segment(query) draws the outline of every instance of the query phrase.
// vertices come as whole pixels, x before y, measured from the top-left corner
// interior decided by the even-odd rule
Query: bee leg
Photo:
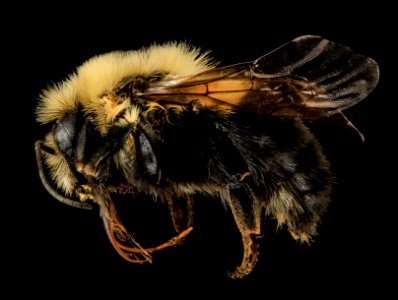
[[[118,218],[114,209],[113,214],[108,218],[103,218],[105,226],[106,231],[111,242],[114,247],[119,254],[125,259],[130,262],[137,263],[145,263],[147,262],[152,263],[152,258],[151,253],[164,249],[164,248],[176,246],[178,244],[191,232],[193,228],[189,227],[182,231],[176,236],[161,244],[157,246],[145,248],[135,241],[133,235],[128,232]],[[125,245],[127,244],[133,245],[133,247]]]
[[[253,269],[257,261],[258,253],[258,239],[261,233],[261,212],[262,210],[258,199],[247,184],[241,184],[236,187],[228,187],[223,193],[222,197],[230,207],[234,218],[242,237],[243,249],[243,257],[240,265],[233,272],[229,272],[229,277],[236,279],[241,278],[249,274]]]
[[[96,201],[100,207],[100,214],[102,218],[106,232],[110,241],[114,248],[119,254],[122,257],[129,262],[140,263],[152,262],[152,258],[148,251],[142,247],[124,227],[119,218],[115,207],[113,203],[109,192],[106,187],[102,184],[94,182],[90,184],[92,190],[94,194]]]
[[[178,198],[169,196],[165,199],[168,205],[174,227],[177,233],[183,232],[183,230],[192,226],[193,220],[193,203],[192,199],[189,195],[185,198]]]
[[[176,246],[181,243],[181,242],[193,229],[193,227],[189,227],[184,230],[180,232],[177,236],[175,236],[164,243],[154,247],[147,248],[143,249],[148,253],[151,253],[164,249],[164,248]]]
[[[170,239],[164,243],[154,247],[143,248],[136,240],[133,235],[128,232],[119,219],[116,209],[113,203],[108,190],[103,184],[91,183],[91,188],[100,207],[100,213],[109,239],[115,249],[121,257],[130,262],[137,263],[152,263],[152,258],[151,253],[161,250],[165,248],[175,246],[191,232],[193,228],[189,227],[182,231],[176,236]]]
[[[192,224],[193,220],[193,202],[191,197],[182,198],[167,196],[165,199],[168,204],[173,223],[175,229],[178,234],[170,239],[164,243],[154,247],[144,249],[149,253],[155,252],[165,248],[175,246],[181,243],[186,236],[193,230]]]

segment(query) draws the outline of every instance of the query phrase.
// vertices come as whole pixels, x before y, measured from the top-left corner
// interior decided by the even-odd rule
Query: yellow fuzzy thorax
[[[116,51],[93,57],[78,67],[75,73],[71,74],[67,80],[43,91],[37,110],[37,118],[40,123],[47,123],[62,118],[66,113],[77,110],[78,105],[86,112],[94,113],[97,124],[109,123],[118,110],[126,109],[127,103],[119,104],[115,107],[107,95],[118,86],[120,82],[130,77],[144,77],[159,73],[165,74],[169,77],[176,77],[192,75],[210,69],[214,66],[208,57],[208,53],[202,53],[196,48],[191,47],[184,43],[171,42],[161,45],[155,45],[135,51]]]

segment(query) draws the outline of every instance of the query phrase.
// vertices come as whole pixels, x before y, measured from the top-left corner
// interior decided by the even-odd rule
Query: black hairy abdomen
[[[326,198],[326,191],[331,181],[330,176],[329,165],[316,138],[300,120],[275,117],[247,112],[235,112],[226,115],[209,109],[203,109],[194,112],[187,109],[180,117],[176,123],[170,124],[165,124],[159,134],[158,143],[155,147],[163,181],[178,183],[207,183],[224,185],[239,184],[240,176],[246,173],[250,174],[247,180],[256,194],[269,198],[281,185],[304,204],[308,194],[324,193]]]

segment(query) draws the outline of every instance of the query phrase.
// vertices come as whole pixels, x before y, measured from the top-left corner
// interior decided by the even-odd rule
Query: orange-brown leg
[[[116,251],[125,259],[130,262],[137,263],[153,262],[150,253],[169,247],[176,245],[192,231],[192,227],[189,227],[182,231],[176,236],[170,239],[164,243],[154,247],[147,248],[143,248],[125,228],[118,217],[116,209],[111,199],[110,194],[104,185],[95,183],[91,185],[96,199],[100,207],[100,213],[109,239]]]
[[[134,237],[129,233],[127,231],[120,222],[119,220],[115,221],[115,219],[110,220],[104,218],[104,222],[106,231],[109,238],[112,244],[118,253],[125,259],[130,262],[137,263],[141,263],[152,262],[152,258],[150,254],[151,253],[161,250],[165,248],[175,246],[182,240],[192,231],[192,227],[190,227],[181,232],[176,236],[170,239],[166,242],[157,246],[148,248],[143,248],[139,243],[135,241]],[[127,244],[133,245],[133,247],[125,245]]]

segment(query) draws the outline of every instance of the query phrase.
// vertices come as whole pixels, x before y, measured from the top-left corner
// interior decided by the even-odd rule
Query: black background
[[[192,3],[183,7],[173,7],[152,3],[149,7],[108,3],[106,7],[96,4],[89,9],[73,6],[24,8],[31,14],[27,19],[16,11],[12,24],[4,24],[5,33],[5,61],[13,62],[13,68],[7,72],[12,95],[6,101],[11,104],[5,129],[11,136],[7,144],[23,143],[20,147],[5,147],[11,151],[6,160],[12,166],[8,178],[13,183],[2,188],[13,196],[4,198],[6,205],[3,211],[5,219],[3,246],[7,277],[13,283],[20,283],[19,288],[12,289],[13,293],[27,292],[33,295],[53,295],[49,287],[55,288],[56,293],[76,295],[126,295],[131,298],[161,294],[175,298],[203,294],[234,295],[242,291],[248,297],[275,298],[291,295],[321,298],[332,295],[364,295],[373,292],[381,296],[388,291],[394,276],[387,276],[388,270],[394,270],[392,223],[395,201],[396,155],[391,142],[396,137],[393,114],[395,97],[392,84],[394,59],[388,55],[392,41],[393,20],[389,18],[388,7],[356,7],[352,10],[338,3],[319,8],[309,4],[292,7],[288,5],[259,7],[250,3],[230,4],[229,8],[215,9],[212,4]],[[239,263],[241,256],[240,237],[231,217],[217,199],[197,199],[195,215],[195,229],[181,246],[155,253],[153,265],[133,265],[119,257],[108,241],[97,211],[82,211],[62,205],[46,193],[39,180],[34,157],[33,144],[44,132],[34,121],[34,109],[40,91],[48,85],[63,79],[85,60],[95,55],[114,50],[127,50],[171,40],[186,41],[203,49],[212,49],[212,55],[224,65],[251,60],[302,34],[316,34],[348,46],[375,59],[380,65],[381,77],[378,87],[367,99],[346,111],[346,115],[365,135],[366,141],[362,144],[353,133],[338,127],[321,126],[318,133],[336,174],[337,179],[331,204],[319,228],[319,234],[310,246],[295,244],[284,230],[276,231],[271,222],[262,241],[260,259],[253,273],[241,280],[232,280],[226,274]],[[136,198],[133,206],[122,213],[129,221],[138,240],[151,243],[151,238],[169,237],[172,233],[166,208],[160,204]]]

